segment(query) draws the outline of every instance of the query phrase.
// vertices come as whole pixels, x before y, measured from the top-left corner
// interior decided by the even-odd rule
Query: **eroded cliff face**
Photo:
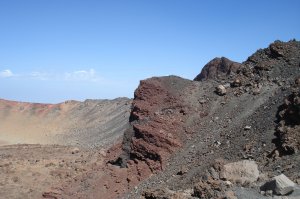
[[[153,173],[158,170],[162,170],[165,165],[166,158],[182,145],[186,137],[186,133],[184,129],[184,124],[187,119],[188,106],[184,103],[184,93],[188,87],[192,85],[191,81],[182,79],[178,77],[166,77],[164,78],[153,78],[141,81],[140,85],[136,91],[133,103],[133,107],[130,118],[131,120],[132,129],[126,132],[132,136],[124,140],[123,145],[125,150],[124,157],[130,160],[137,161],[145,161]]]

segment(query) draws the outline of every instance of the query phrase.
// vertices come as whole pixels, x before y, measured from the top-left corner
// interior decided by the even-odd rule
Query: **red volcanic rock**
[[[186,114],[188,107],[184,105],[183,92],[193,82],[178,77],[170,76],[172,77],[153,78],[141,81],[140,85],[135,92],[135,97],[133,103],[133,107],[130,119],[132,128],[126,132],[123,144],[124,153],[121,157],[121,161],[117,163],[128,167],[128,163],[130,162],[132,168],[132,161],[140,165],[140,162],[145,162],[152,172],[163,169],[165,161],[169,155],[182,145],[185,135],[184,122],[188,116]]]
[[[233,72],[236,73],[239,68],[240,68],[241,64],[236,62],[234,62],[224,57],[220,58],[215,58],[205,65],[202,70],[201,73],[194,78],[194,81],[199,81],[208,79],[212,79],[217,78],[220,76],[226,76]]]

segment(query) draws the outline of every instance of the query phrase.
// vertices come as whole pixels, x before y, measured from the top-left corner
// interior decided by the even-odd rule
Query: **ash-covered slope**
[[[58,104],[46,104],[19,102],[4,100],[0,100],[0,141],[4,144],[15,144],[19,143],[26,144],[48,144],[77,145],[87,147],[106,146],[116,141],[128,126],[128,121],[130,110],[131,100],[126,98],[119,98],[112,100],[87,100],[83,102],[75,101],[68,101]]]

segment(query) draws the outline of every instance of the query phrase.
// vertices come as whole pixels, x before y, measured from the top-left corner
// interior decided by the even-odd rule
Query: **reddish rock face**
[[[239,68],[240,68],[241,64],[236,62],[234,62],[224,57],[220,58],[215,58],[205,65],[202,70],[200,74],[196,76],[194,80],[197,81],[205,80],[208,79],[212,79],[224,76],[228,76],[229,74],[233,72],[236,73]]]
[[[124,153],[122,157],[123,167],[129,160],[146,162],[152,172],[154,172],[163,168],[166,158],[179,147],[182,145],[184,134],[183,123],[185,120],[187,107],[184,107],[184,103],[181,96],[187,86],[191,84],[191,81],[176,77],[166,77],[162,78],[153,78],[141,81],[140,85],[135,92],[135,97],[133,103],[133,107],[130,119],[131,121],[132,129],[128,130],[123,141],[123,145]]]

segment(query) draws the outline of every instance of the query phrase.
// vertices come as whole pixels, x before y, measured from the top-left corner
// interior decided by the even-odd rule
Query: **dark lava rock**
[[[200,81],[208,79],[213,79],[223,77],[225,77],[231,74],[232,73],[236,73],[239,68],[240,68],[241,64],[236,62],[234,62],[224,57],[220,58],[215,58],[205,65],[202,70],[201,73],[194,78],[194,81]]]
[[[276,134],[278,138],[278,139],[277,143],[280,150],[285,154],[292,154],[298,152],[300,148],[300,91],[298,92],[294,92],[288,96],[285,100],[284,104],[279,107],[278,117],[279,121],[279,123],[276,129]]]
[[[149,190],[145,191],[143,195],[145,199],[171,199],[172,197],[173,196],[169,193],[168,192],[167,190],[161,189],[158,189],[154,190]]]
[[[205,199],[216,198],[220,198],[220,195],[224,195],[225,188],[221,181],[209,179],[209,180],[206,181],[202,180],[195,185],[194,187],[194,191],[193,196],[194,196]]]

